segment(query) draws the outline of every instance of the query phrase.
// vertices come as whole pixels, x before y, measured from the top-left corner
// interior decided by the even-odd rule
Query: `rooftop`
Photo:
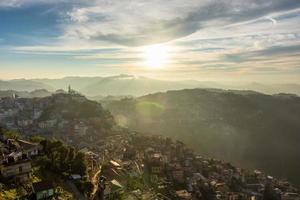
[[[42,182],[33,183],[33,188],[34,192],[37,192],[46,190],[54,188],[53,182],[49,181],[40,181]]]

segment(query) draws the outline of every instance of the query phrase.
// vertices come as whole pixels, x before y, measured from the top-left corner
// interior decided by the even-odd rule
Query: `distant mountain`
[[[12,97],[14,95],[19,96],[17,97],[28,98],[43,97],[50,96],[52,93],[47,90],[43,89],[38,89],[30,92],[24,91],[7,90],[1,91],[0,92],[0,97]]]
[[[273,84],[251,83],[242,83],[234,82],[236,83],[220,82],[207,81],[185,80],[173,81],[153,79],[145,77],[138,77],[130,75],[117,75],[119,76],[99,77],[67,77],[59,79],[37,79],[27,80],[23,79],[7,81],[0,81],[0,90],[32,91],[38,89],[45,89],[51,91],[62,89],[66,90],[70,84],[73,89],[79,92],[94,99],[100,99],[104,96],[140,96],[158,92],[165,92],[169,90],[191,89],[196,88],[218,88],[223,89],[246,90],[252,90],[268,94],[285,93],[291,93],[300,95],[300,85],[296,84]],[[97,98],[98,95],[101,98]]]
[[[258,91],[267,94],[286,93],[288,93],[300,95],[300,85],[298,84],[265,84],[257,83],[253,82],[255,83],[240,84],[236,85],[230,85],[226,87],[219,87],[222,88],[229,89],[248,90]]]
[[[165,91],[175,89],[180,89],[198,87],[195,85],[180,81],[175,82],[169,81],[151,79],[144,77],[136,77],[128,75],[119,75],[121,76],[107,77],[99,81],[86,86],[79,91],[91,97],[93,94],[110,95],[117,96],[124,95],[128,95],[139,96],[160,91]]]
[[[265,170],[278,177],[287,178],[300,186],[300,159],[299,161],[300,149],[299,145],[300,137],[300,96],[284,94],[267,95],[251,91],[232,91],[213,89],[187,89],[189,90],[169,91],[165,93],[158,93],[145,96],[138,98],[129,98],[117,101],[105,102],[105,107],[110,110],[121,125],[143,132],[147,132],[151,134],[161,134],[182,140],[191,145],[200,152],[208,155],[230,161],[241,167]]]
[[[39,89],[53,90],[54,89],[50,86],[44,83],[36,81],[23,79],[15,79],[17,80],[1,81],[0,79],[0,90],[8,90],[25,91],[31,91]]]
[[[67,89],[69,85],[74,89],[81,92],[82,88],[84,88],[89,85],[97,82],[103,79],[102,77],[64,77],[66,78],[56,79],[34,79],[34,81],[49,85],[55,89]]]

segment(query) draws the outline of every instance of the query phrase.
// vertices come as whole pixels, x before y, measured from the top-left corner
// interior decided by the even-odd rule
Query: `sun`
[[[160,44],[159,45],[155,45],[149,46],[144,47],[144,63],[146,67],[151,68],[161,68],[167,63],[169,55],[169,50],[168,46]]]

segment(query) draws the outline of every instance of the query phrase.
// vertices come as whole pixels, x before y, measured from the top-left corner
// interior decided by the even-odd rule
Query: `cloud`
[[[296,45],[286,46],[274,46],[261,50],[252,51],[246,52],[236,53],[224,55],[224,60],[227,60],[233,62],[239,63],[243,62],[254,61],[271,60],[279,56],[282,57],[288,57],[292,56],[294,59],[294,56],[300,56],[300,44]]]
[[[136,46],[148,44],[167,42],[190,35],[198,31],[206,28],[217,27],[253,20],[278,12],[286,11],[300,7],[300,1],[288,0],[249,0],[245,1],[235,0],[230,1],[220,0],[215,0],[211,1],[207,0],[200,1],[192,0],[187,2],[179,0],[161,1],[156,0],[148,1],[133,0],[129,2],[127,1],[112,1],[98,0],[85,7],[74,8],[67,13],[72,23],[65,28],[65,36],[84,39],[105,41],[130,46]],[[267,18],[276,24],[276,20],[272,17]]]
[[[259,26],[261,19],[269,19],[273,24],[277,24],[277,13],[287,12],[300,8],[300,1],[288,0],[247,0],[243,1],[239,0],[233,0],[229,1],[225,0],[191,0],[187,2],[180,0],[171,0],[167,1],[155,0],[146,1],[136,0],[127,1],[111,0],[93,0],[89,1],[79,0],[55,0],[51,1],[45,0],[1,0],[0,6],[30,6],[38,4],[58,4],[61,12],[55,10],[62,19],[56,21],[62,32],[62,34],[59,38],[63,40],[86,41],[98,41],[127,46],[141,46],[151,44],[169,42],[197,34],[197,33],[204,34],[209,30],[214,29],[215,33],[210,35],[216,35],[217,31],[221,36],[225,30],[222,28],[237,24],[251,26],[252,22],[255,26]],[[258,30],[249,30],[248,33],[250,33]],[[259,27],[259,32],[264,28]],[[235,34],[235,32],[229,32],[229,34]]]
[[[270,20],[273,24],[274,25],[278,24],[277,23],[277,20],[271,17],[266,17],[266,19]]]

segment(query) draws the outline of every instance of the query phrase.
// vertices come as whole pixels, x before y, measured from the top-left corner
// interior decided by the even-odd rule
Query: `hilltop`
[[[56,93],[46,97],[40,98],[29,98],[9,97],[1,98],[0,103],[1,118],[0,125],[8,129],[19,131],[26,135],[39,134],[51,137],[54,136],[72,142],[77,145],[81,145],[80,137],[85,137],[91,140],[95,137],[99,137],[108,133],[114,124],[113,118],[109,111],[105,110],[99,103],[92,101],[77,93],[72,91],[68,93]]]

